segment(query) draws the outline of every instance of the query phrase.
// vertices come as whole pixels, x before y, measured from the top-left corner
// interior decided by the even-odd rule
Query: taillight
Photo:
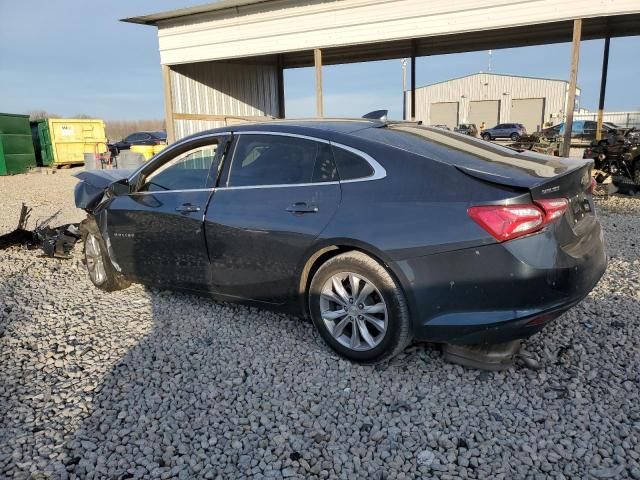
[[[468,209],[469,216],[499,241],[505,241],[520,237],[540,230],[547,224],[558,220],[564,213],[568,206],[568,202],[565,198],[540,200],[536,201],[537,205],[532,204],[514,205],[495,205],[475,206]]]
[[[593,194],[596,189],[597,185],[597,182],[595,178],[593,177],[591,177],[590,187],[588,188],[588,192],[589,194]]]
[[[545,213],[545,224],[552,222],[560,218],[568,208],[568,200],[565,198],[559,198],[555,199],[549,199],[537,200],[536,203],[542,207]]]

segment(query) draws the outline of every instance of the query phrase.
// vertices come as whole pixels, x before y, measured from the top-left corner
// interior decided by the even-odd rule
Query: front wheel
[[[491,139],[492,139],[490,134],[486,133],[481,135],[482,139],[484,139],[486,141],[491,141]]]
[[[510,136],[511,140],[515,142],[516,141],[518,141],[520,137],[519,134],[518,134],[514,132]]]
[[[131,284],[114,267],[110,260],[105,242],[94,219],[90,217],[81,223],[81,230],[83,234],[84,242],[85,263],[87,267],[90,279],[95,286],[100,289],[108,292],[120,290],[128,287]]]
[[[309,292],[309,306],[312,319],[324,340],[337,352],[348,359],[362,363],[378,363],[391,358],[403,350],[411,340],[409,312],[403,292],[386,269],[375,260],[362,252],[352,251],[332,257],[318,269],[311,282]]]

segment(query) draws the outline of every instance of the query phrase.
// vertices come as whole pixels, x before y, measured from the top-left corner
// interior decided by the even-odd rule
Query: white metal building
[[[210,4],[130,18],[126,22],[157,26],[165,93],[165,110],[168,135],[171,140],[204,128],[226,125],[240,118],[285,117],[284,102],[283,68],[316,67],[317,116],[323,116],[322,85],[322,65],[411,57],[411,86],[415,89],[415,57],[421,56],[573,41],[573,52],[578,53],[580,40],[640,34],[640,2],[636,0],[576,0],[568,2],[553,0],[455,0],[260,0],[221,0]]]
[[[530,133],[549,123],[554,124],[562,122],[565,116],[569,85],[568,81],[487,73],[478,73],[422,87],[416,88],[416,119],[430,125],[447,125],[450,129],[461,123],[474,123],[479,127],[483,122],[487,128],[492,127],[499,123],[523,123]],[[410,92],[407,92],[407,102],[410,102]],[[579,99],[579,88],[576,94]]]

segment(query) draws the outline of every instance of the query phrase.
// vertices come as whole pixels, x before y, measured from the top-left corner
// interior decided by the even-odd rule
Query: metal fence
[[[603,117],[603,121],[612,123],[622,127],[628,128],[633,127],[640,128],[640,111],[635,111],[631,112],[604,112]],[[597,121],[597,112],[595,113],[578,113],[574,114],[574,120],[590,120]]]

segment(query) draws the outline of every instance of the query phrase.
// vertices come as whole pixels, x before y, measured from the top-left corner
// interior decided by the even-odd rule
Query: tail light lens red
[[[520,237],[542,229],[545,225],[555,221],[562,217],[568,206],[568,202],[566,198],[538,200],[535,204],[501,205],[493,205],[475,206],[468,209],[469,216],[494,237],[501,242]]]
[[[590,186],[588,189],[588,193],[591,194],[593,194],[597,186],[597,182],[595,178],[593,177],[591,177],[591,181]]]

